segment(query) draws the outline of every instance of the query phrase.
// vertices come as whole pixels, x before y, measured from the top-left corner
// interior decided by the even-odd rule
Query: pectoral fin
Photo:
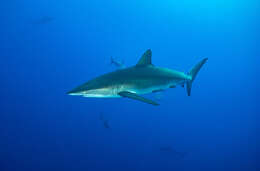
[[[130,98],[136,100],[142,101],[142,102],[154,105],[159,105],[159,104],[151,100],[138,95],[138,94],[126,91],[121,92],[117,93],[122,97],[125,97]]]

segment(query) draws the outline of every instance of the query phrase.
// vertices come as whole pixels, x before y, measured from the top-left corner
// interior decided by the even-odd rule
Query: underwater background
[[[45,171],[50,170],[87,170],[92,171],[103,170],[122,171],[135,170],[142,171],[147,170],[151,171],[232,170],[254,171],[260,169],[259,163],[258,108],[259,60],[259,8],[260,2],[256,0],[188,0],[178,1],[134,0],[130,1],[114,0],[58,0],[54,1],[44,0],[17,0],[7,1],[1,0],[0,5],[0,59],[1,92],[0,105],[0,171],[19,170]],[[209,58],[208,62],[204,65],[194,82],[191,96],[187,97],[186,90],[181,87],[166,90],[165,92],[147,95],[160,103],[159,107],[124,98],[106,99],[85,98],[65,95],[67,91],[99,75],[118,69],[109,63],[111,56],[129,66],[135,65],[140,57],[148,48],[153,52],[152,60],[154,65],[187,72],[198,62],[205,57]]]

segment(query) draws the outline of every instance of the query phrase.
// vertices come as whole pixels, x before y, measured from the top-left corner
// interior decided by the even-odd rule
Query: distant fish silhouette
[[[185,152],[179,152],[174,149],[173,148],[169,146],[164,146],[166,147],[162,147],[161,146],[160,151],[169,153],[170,154],[174,155],[174,157],[183,158],[188,154]]]
[[[125,66],[123,62],[123,61],[116,60],[116,59],[111,56],[110,61],[110,63],[120,69],[126,68],[125,67]]]
[[[110,128],[108,121],[109,120],[105,120],[104,123],[103,123],[105,128]]]
[[[40,18],[33,21],[32,24],[38,25],[42,24],[46,24],[51,22],[55,19],[52,17],[48,16],[44,16]]]
[[[103,113],[100,113],[99,117],[99,121],[100,120],[103,122],[104,128],[110,128],[110,125],[108,120],[104,118],[104,117]]]

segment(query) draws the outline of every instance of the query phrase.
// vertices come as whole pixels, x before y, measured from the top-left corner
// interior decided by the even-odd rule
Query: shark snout
[[[66,93],[66,94],[71,95],[78,95],[78,96],[82,95],[86,93],[87,89],[85,85],[81,85],[81,86],[76,87]]]
[[[82,95],[82,91],[76,89],[72,89],[74,90],[71,90],[67,92],[66,93],[66,94],[71,95]]]
[[[73,91],[69,91],[65,93],[68,95],[75,95],[79,93]]]

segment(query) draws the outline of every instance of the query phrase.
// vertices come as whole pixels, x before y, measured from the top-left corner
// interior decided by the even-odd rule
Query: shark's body
[[[187,84],[188,95],[190,95],[191,84],[199,70],[206,61],[207,59],[203,60],[199,63],[187,74],[177,71],[159,67],[152,65],[151,60],[151,50],[147,50],[139,61],[135,66],[123,69],[108,73],[91,80],[67,93],[73,95],[79,95],[85,97],[109,98],[118,97],[126,97],[145,102],[150,104],[157,105],[157,103],[151,100],[150,100],[138,95],[146,94],[163,90],[169,88],[173,88],[179,85]]]

